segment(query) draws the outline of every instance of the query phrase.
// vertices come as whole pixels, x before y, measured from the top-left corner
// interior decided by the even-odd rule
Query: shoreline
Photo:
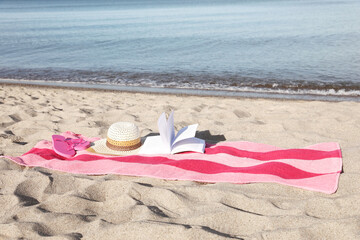
[[[237,98],[140,93],[115,91],[82,90],[39,86],[0,84],[0,155],[17,157],[30,150],[41,140],[51,140],[52,134],[70,131],[89,137],[105,138],[109,127],[112,123],[120,121],[134,122],[139,128],[141,137],[158,132],[157,119],[162,112],[175,111],[174,124],[177,131],[190,124],[199,123],[197,136],[209,142],[232,141],[246,141],[266,144],[283,148],[300,148],[324,142],[336,142],[340,144],[343,158],[343,171],[340,175],[338,191],[330,195],[274,183],[261,183],[241,184],[223,183],[207,184],[190,181],[174,181],[145,177],[114,175],[110,174],[98,176],[64,173],[40,167],[22,167],[5,158],[0,158],[0,201],[4,207],[0,211],[0,238],[11,239],[25,238],[38,239],[46,235],[53,238],[90,239],[118,238],[129,239],[180,239],[266,239],[270,240],[285,239],[356,239],[358,235],[360,210],[360,159],[360,103],[348,101],[342,102]]]
[[[69,82],[54,81],[32,80],[2,79],[0,77],[0,84],[7,84],[31,86],[37,86],[53,88],[71,88],[93,90],[99,90],[112,91],[125,92],[138,93],[180,95],[213,97],[236,98],[266,99],[281,100],[290,100],[321,101],[336,102],[347,101],[360,102],[360,97],[356,96],[319,95],[313,94],[288,94],[272,92],[267,92],[241,91],[219,90],[199,89],[177,88],[146,87],[136,86],[129,86],[110,84],[97,84],[91,83]]]

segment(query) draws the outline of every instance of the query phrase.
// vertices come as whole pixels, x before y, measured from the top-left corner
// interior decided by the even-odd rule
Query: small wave
[[[290,95],[299,96],[299,98],[310,95],[322,96],[351,97],[355,98],[360,97],[360,83],[348,81],[315,81],[295,80],[260,78],[256,78],[227,74],[199,74],[178,72],[174,73],[127,72],[105,71],[71,70],[65,69],[0,69],[0,78],[4,79],[37,80],[57,82],[69,82],[87,84],[105,84],[113,86],[153,88],[174,89],[185,89],[216,91],[226,91],[230,93],[249,93]]]

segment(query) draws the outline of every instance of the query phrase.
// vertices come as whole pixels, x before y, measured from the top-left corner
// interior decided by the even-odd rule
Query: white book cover
[[[194,124],[183,128],[175,135],[174,122],[174,113],[173,110],[167,120],[165,113],[162,113],[158,120],[158,127],[160,135],[147,137],[144,143],[139,152],[139,154],[173,154],[182,152],[191,151],[203,153],[205,148],[205,141],[201,139],[195,137],[196,131],[198,124]]]

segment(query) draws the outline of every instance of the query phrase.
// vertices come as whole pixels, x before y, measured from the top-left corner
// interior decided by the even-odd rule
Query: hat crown
[[[112,124],[109,128],[107,133],[107,137],[115,141],[129,141],[137,139],[140,137],[139,130],[137,126],[133,123],[129,122],[119,122]]]

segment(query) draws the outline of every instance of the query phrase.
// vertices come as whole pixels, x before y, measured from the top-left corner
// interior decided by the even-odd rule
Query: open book
[[[195,137],[196,131],[198,124],[194,124],[183,128],[175,135],[174,124],[174,112],[172,111],[167,121],[165,114],[166,113],[162,113],[158,120],[158,127],[160,136],[153,136],[147,137],[144,143],[139,152],[139,154],[173,154],[181,152],[191,151],[203,153],[205,146],[205,141],[201,139]]]

